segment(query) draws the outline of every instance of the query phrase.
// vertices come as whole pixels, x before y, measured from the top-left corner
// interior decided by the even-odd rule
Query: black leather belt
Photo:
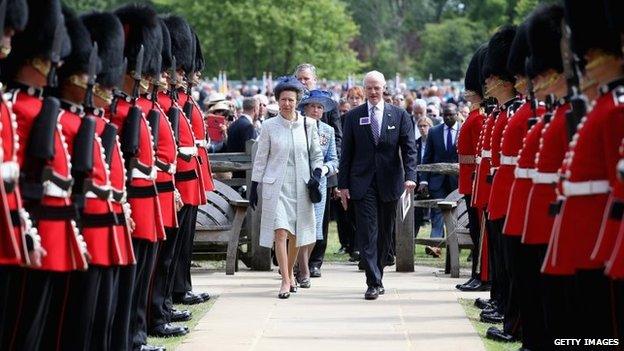
[[[167,181],[163,182],[158,182],[157,181],[156,186],[158,193],[164,193],[173,192],[175,189],[174,183],[171,181]]]
[[[157,194],[156,188],[152,185],[144,186],[135,186],[129,185],[128,184],[127,189],[128,198],[147,198],[156,196]]]
[[[112,197],[114,201],[119,203],[123,202],[124,197],[125,193],[124,191],[118,191],[114,189],[112,189]]]
[[[89,214],[83,213],[81,217],[81,224],[83,228],[87,228],[108,227],[120,224],[119,223],[116,213],[94,214]]]
[[[195,170],[190,170],[188,171],[180,172],[176,172],[175,176],[175,180],[178,181],[188,181],[193,180],[198,178],[198,176]]]
[[[37,209],[33,211],[35,215],[33,217],[38,220],[64,220],[75,219],[79,216],[76,209],[73,205],[63,206],[55,206],[39,205]]]

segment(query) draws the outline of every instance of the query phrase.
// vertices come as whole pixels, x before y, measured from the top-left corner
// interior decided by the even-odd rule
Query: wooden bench
[[[237,269],[237,257],[239,242],[239,237],[249,204],[249,200],[244,200],[237,192],[221,181],[214,179],[215,190],[207,193],[207,197],[208,203],[199,207],[196,224],[196,233],[194,241],[194,251],[199,252],[215,245],[222,247],[226,247],[226,251],[216,252],[211,250],[209,254],[222,253],[226,253],[226,275],[233,275]]]
[[[474,246],[469,234],[468,223],[468,214],[466,204],[462,195],[456,190],[443,199],[437,199],[421,200],[415,201],[414,206],[418,207],[439,208],[443,215],[446,230],[446,234],[444,238],[416,238],[416,244],[447,248],[446,263],[445,273],[450,273],[451,277],[458,278],[460,270],[459,253],[461,249],[472,249]]]

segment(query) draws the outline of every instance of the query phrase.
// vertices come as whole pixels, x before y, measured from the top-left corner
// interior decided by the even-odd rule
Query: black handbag
[[[319,183],[310,181],[306,185],[308,190],[309,196],[312,203],[319,203],[322,199],[322,195],[319,188]],[[308,138],[306,118],[305,116],[303,121],[304,127],[306,142],[306,146],[308,155],[308,159],[309,171],[311,179],[313,174],[312,168],[310,162],[310,151]]]

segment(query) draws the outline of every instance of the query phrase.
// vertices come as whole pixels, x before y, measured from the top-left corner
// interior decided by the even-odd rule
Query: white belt
[[[535,169],[531,168],[520,168],[516,167],[514,171],[515,178],[520,179],[532,179],[534,174],[536,173]]]
[[[535,172],[535,173],[532,178],[533,178],[533,183],[538,184],[555,184],[559,181],[559,176],[557,172],[553,173]]]
[[[178,152],[186,156],[196,156],[198,152],[198,150],[196,146],[189,146],[187,147],[180,147],[178,148]]]
[[[481,155],[482,158],[491,158],[492,155],[491,150],[482,150]]]
[[[157,169],[154,167],[152,167],[150,174],[145,174],[142,172],[137,168],[133,168],[131,174],[131,178],[138,178],[143,179],[152,180],[156,179],[157,173]]]
[[[476,159],[474,155],[460,155],[462,154],[458,155],[458,160],[460,164],[475,164]]]
[[[479,156],[476,156],[475,161],[476,164],[480,164],[481,163],[481,159],[483,159]]]
[[[576,182],[564,181],[563,184],[563,192],[565,196],[578,196],[600,194],[604,194],[609,192],[610,188],[608,180],[595,180],[591,181]]]
[[[201,147],[206,148],[209,146],[208,141],[205,139],[201,139],[199,140],[195,140],[195,143],[197,147]]]
[[[46,196],[61,198],[69,198],[71,195],[71,191],[67,190],[64,190],[52,182],[50,181],[44,181],[43,184],[43,194]]]
[[[518,160],[518,156],[507,156],[501,155],[500,164],[503,165],[516,165]]]
[[[13,161],[9,161],[1,163],[0,164],[0,175],[2,179],[6,182],[14,182],[18,180],[20,172],[18,163]]]

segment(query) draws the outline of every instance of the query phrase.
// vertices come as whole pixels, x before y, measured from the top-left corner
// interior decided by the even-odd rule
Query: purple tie
[[[453,143],[452,138],[452,129],[447,127],[447,131],[446,146],[447,151],[450,151],[452,147]]]
[[[374,143],[377,144],[378,143],[379,135],[379,126],[378,121],[375,116],[375,111],[376,107],[374,105],[371,109],[370,118],[371,126],[371,130],[373,134],[374,139]]]

